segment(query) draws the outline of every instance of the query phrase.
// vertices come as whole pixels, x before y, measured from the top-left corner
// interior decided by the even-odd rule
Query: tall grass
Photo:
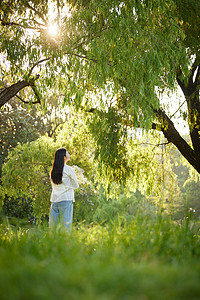
[[[0,300],[6,300],[27,300],[40,299],[49,300],[53,299],[92,300],[133,299],[144,300],[148,299],[157,300],[200,299],[200,267],[199,263],[200,253],[199,226],[189,220],[180,224],[174,223],[166,217],[160,217],[151,219],[138,216],[129,223],[118,218],[118,223],[104,227],[99,225],[81,226],[72,229],[72,231],[67,233],[60,228],[55,231],[51,231],[47,228],[15,229],[1,224],[0,237]]]

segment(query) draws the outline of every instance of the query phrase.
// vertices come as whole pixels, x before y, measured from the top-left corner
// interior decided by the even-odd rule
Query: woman
[[[49,222],[49,226],[52,227],[59,222],[64,224],[66,228],[70,228],[72,223],[73,211],[73,202],[75,202],[74,195],[74,189],[77,189],[79,186],[75,173],[74,169],[71,167],[66,165],[66,162],[70,160],[70,156],[65,148],[59,148],[55,153],[54,159],[51,170],[50,175],[52,188],[51,199],[50,197],[51,204]]]

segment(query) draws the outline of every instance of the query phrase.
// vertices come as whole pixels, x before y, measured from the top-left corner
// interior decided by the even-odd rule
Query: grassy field
[[[200,299],[200,248],[199,227],[196,223],[189,220],[180,225],[171,221],[166,217],[158,217],[151,219],[139,217],[128,223],[120,223],[107,226],[94,225],[73,228],[71,232],[66,234],[63,230],[51,231],[47,228],[15,228],[1,224],[0,233],[0,300],[23,300],[42,299],[47,300],[56,299],[63,300],[67,299],[74,300],[111,300],[116,299],[159,300]]]

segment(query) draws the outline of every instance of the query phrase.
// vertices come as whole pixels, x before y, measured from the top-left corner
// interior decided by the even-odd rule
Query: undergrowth
[[[199,263],[200,253],[199,227],[196,222],[185,221],[181,224],[176,223],[165,217],[159,217],[151,219],[138,216],[135,220],[128,222],[119,219],[117,223],[105,226],[95,225],[86,226],[82,225],[77,226],[67,233],[62,228],[52,231],[45,227],[21,228],[16,228],[2,224],[0,231],[0,282],[1,300],[25,300],[42,299],[47,300],[56,299],[63,300],[67,299],[74,300],[92,300],[133,299],[144,300],[149,299],[156,300],[169,300],[200,299],[200,267]]]

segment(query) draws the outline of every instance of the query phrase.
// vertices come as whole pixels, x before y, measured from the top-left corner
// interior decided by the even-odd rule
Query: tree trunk
[[[195,152],[200,155],[200,135],[199,137],[200,129],[200,108],[199,95],[198,95],[195,94],[188,97],[187,95],[186,97],[188,108],[188,120],[190,132],[190,135],[193,147]]]
[[[29,81],[25,80],[19,81],[16,83],[6,88],[2,91],[0,93],[0,107],[1,107],[5,104],[12,98],[17,95],[18,92],[24,88],[28,86],[33,86],[35,79],[36,81],[39,77],[39,75],[38,75],[34,78],[33,78]]]
[[[200,172],[200,157],[199,153],[191,148],[189,144],[181,137],[179,133],[176,129],[173,123],[165,113],[165,112],[160,109],[161,110],[155,110],[155,112],[162,125],[161,129],[164,135],[167,140],[175,145],[180,152],[186,159],[194,168],[199,174]]]
[[[187,102],[188,114],[188,123],[190,131],[190,136],[192,144],[192,147],[183,139],[175,128],[173,123],[166,114],[165,112],[160,109],[155,111],[156,114],[161,124],[162,124],[161,129],[164,135],[169,142],[172,142],[186,159],[194,168],[200,174],[200,103],[199,99],[200,79],[200,67],[197,63],[197,61],[195,61],[191,69],[190,77],[186,78],[185,79],[180,69],[177,70],[177,81],[182,90]],[[196,71],[196,76],[194,75]]]
[[[192,147],[182,138],[176,129],[173,123],[166,114],[165,112],[160,109],[158,110],[154,110],[159,120],[161,125],[161,129],[166,139],[171,142],[177,147],[180,152],[186,159],[194,168],[200,174],[200,103],[199,99],[200,83],[200,67],[196,60],[191,69],[190,77],[186,78],[184,77],[180,69],[177,70],[177,81],[182,90],[187,102],[188,114],[188,123],[190,131],[190,136],[192,143]],[[196,76],[194,75],[196,71]]]
[[[20,81],[12,85],[0,92],[0,107],[1,107],[6,103],[13,97],[16,96],[17,93],[25,87],[30,85],[29,84],[27,81],[23,80],[24,81]]]
[[[191,68],[191,71],[189,77],[187,78],[184,77],[180,69],[178,69],[177,74],[177,81],[182,90],[187,102],[188,114],[188,123],[190,131],[190,135],[194,151],[195,151],[196,155],[200,157],[200,103],[199,99],[200,85],[200,68],[199,61],[196,59]]]

